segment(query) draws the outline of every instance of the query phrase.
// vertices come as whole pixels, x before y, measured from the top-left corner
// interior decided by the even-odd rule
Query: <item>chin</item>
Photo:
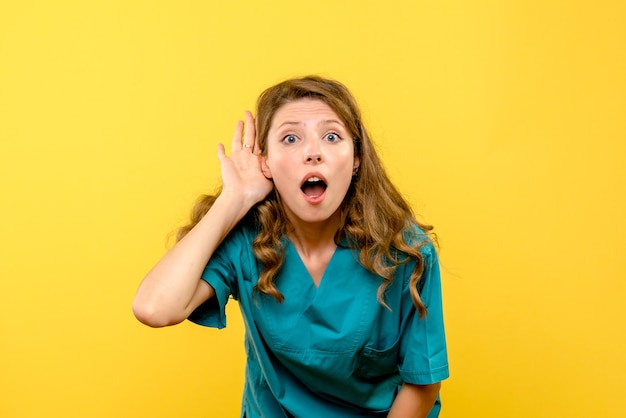
[[[326,210],[315,213],[310,213],[302,214],[292,213],[298,221],[311,224],[318,224],[332,221],[336,219],[339,213],[339,209],[331,210],[330,211]]]

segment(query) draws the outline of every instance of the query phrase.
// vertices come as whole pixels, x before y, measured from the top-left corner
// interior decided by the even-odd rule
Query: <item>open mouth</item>
[[[316,176],[313,176],[309,178],[302,184],[301,189],[305,195],[309,197],[314,198],[321,196],[325,192],[327,185],[322,179]]]

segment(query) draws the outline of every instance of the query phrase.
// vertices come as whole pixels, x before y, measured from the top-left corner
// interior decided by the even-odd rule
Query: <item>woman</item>
[[[438,417],[440,381],[449,376],[441,304],[441,289],[437,256],[426,227],[417,222],[409,206],[389,180],[361,121],[359,109],[347,88],[335,81],[312,76],[285,81],[264,91],[257,101],[257,124],[249,112],[236,126],[229,157],[220,143],[218,152],[222,176],[222,191],[216,196],[206,196],[195,206],[191,224],[179,230],[179,241],[153,268],[140,285],[133,306],[137,319],[153,328],[176,324],[188,319],[204,326],[225,327],[225,306],[230,296],[239,301],[246,328],[245,344],[247,356],[246,375],[242,407],[243,417]]]

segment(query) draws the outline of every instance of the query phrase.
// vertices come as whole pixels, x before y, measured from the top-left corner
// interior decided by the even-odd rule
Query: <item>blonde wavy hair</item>
[[[263,155],[267,152],[267,139],[273,116],[279,108],[288,103],[305,98],[319,100],[327,104],[340,117],[353,139],[355,154],[360,160],[360,166],[340,207],[341,223],[334,239],[338,246],[343,237],[350,247],[359,250],[359,261],[364,267],[382,278],[377,294],[379,302],[389,309],[384,300],[385,291],[392,281],[396,267],[413,259],[417,262],[410,278],[411,296],[421,318],[428,313],[419,296],[417,284],[424,270],[424,261],[419,248],[434,238],[431,226],[418,222],[411,208],[389,179],[378,156],[368,133],[363,125],[360,111],[354,98],[347,88],[339,82],[317,76],[307,76],[284,81],[265,90],[257,100],[256,121],[257,142]],[[242,221],[256,229],[258,233],[253,242],[253,252],[263,267],[255,291],[272,296],[280,303],[285,298],[274,285],[274,280],[283,263],[284,253],[283,239],[291,227],[283,211],[280,197],[275,188],[265,199],[253,207]],[[177,230],[177,241],[183,238],[206,214],[219,194],[214,195],[204,195],[199,198],[192,211],[190,223]],[[416,225],[429,236],[423,236],[415,230]]]

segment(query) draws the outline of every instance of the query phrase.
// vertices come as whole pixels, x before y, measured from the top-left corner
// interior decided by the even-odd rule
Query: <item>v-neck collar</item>
[[[327,276],[330,276],[329,272],[332,268],[333,261],[336,257],[341,246],[336,246],[320,278],[319,284],[316,284],[312,276],[300,254],[291,239],[287,238],[285,240],[285,252],[286,262],[292,262],[297,264],[298,269],[304,273],[296,275],[298,278],[305,277],[312,290],[318,292],[326,280],[327,282]],[[298,280],[298,286],[304,284],[304,280]]]

